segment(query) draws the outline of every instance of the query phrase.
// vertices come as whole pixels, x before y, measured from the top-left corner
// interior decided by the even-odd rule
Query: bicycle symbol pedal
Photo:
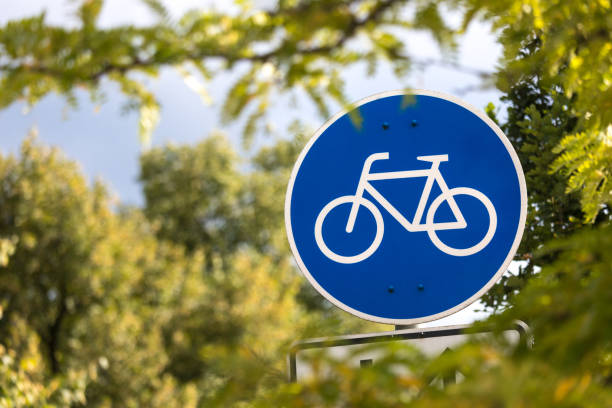
[[[384,222],[380,211],[374,203],[363,196],[365,191],[397,221],[409,232],[426,232],[432,242],[440,251],[453,256],[467,256],[475,254],[487,246],[495,234],[497,223],[497,216],[495,208],[489,198],[478,190],[467,187],[449,188],[439,168],[441,163],[449,160],[447,154],[441,155],[417,156],[418,160],[432,163],[430,169],[370,173],[372,162],[389,159],[389,152],[373,153],[365,160],[355,194],[335,198],[323,207],[315,221],[315,239],[318,247],[325,256],[338,263],[351,264],[360,262],[370,257],[378,248],[384,236]],[[373,241],[366,250],[356,255],[341,255],[331,250],[325,242],[323,235],[323,225],[326,217],[333,209],[344,204],[350,204],[351,208],[346,225],[346,232],[351,233],[354,228],[358,212],[362,206],[373,214],[376,225],[376,233]],[[485,235],[475,244],[467,248],[454,248],[441,241],[436,232],[443,230],[454,230],[466,228],[467,223],[455,199],[459,195],[466,195],[477,199],[483,204],[488,214],[489,225]],[[372,185],[371,181],[414,178],[426,177],[426,181],[412,221],[410,221],[402,214]],[[455,221],[434,222],[436,212],[445,201],[449,205]],[[425,209],[435,181],[442,192],[432,202],[427,211],[424,224],[422,220]]]

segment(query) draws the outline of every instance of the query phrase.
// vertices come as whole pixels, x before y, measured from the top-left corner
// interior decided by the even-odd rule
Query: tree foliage
[[[531,325],[535,342],[532,349],[510,345],[501,337],[477,339],[434,360],[399,346],[387,351],[378,364],[363,370],[351,370],[346,361],[325,357],[319,377],[296,385],[285,383],[285,354],[290,343],[298,337],[380,328],[352,320],[315,301],[301,287],[284,238],[282,198],[291,166],[305,139],[281,140],[245,157],[238,155],[224,137],[216,134],[193,146],[161,146],[142,155],[140,180],[147,200],[143,209],[116,207],[100,182],[88,185],[74,162],[28,137],[18,156],[0,155],[0,403],[9,406],[369,406],[611,406],[610,318],[612,249],[610,215],[612,47],[610,2],[603,0],[589,2],[449,0],[445,2],[382,0],[279,1],[274,10],[257,10],[242,1],[236,14],[192,10],[175,20],[158,0],[145,1],[160,19],[150,26],[101,28],[96,23],[103,1],[82,1],[77,28],[48,26],[44,15],[13,21],[0,28],[0,108],[22,99],[31,105],[53,91],[65,96],[70,104],[76,103],[75,88],[84,88],[100,101],[103,79],[117,83],[141,117],[141,135],[148,136],[158,120],[159,103],[142,81],[167,66],[175,66],[206,99],[205,88],[197,82],[239,65],[244,72],[231,89],[222,107],[225,121],[247,114],[246,136],[254,133],[277,93],[303,89],[326,116],[330,100],[345,104],[341,71],[350,65],[365,63],[372,71],[382,59],[388,59],[400,77],[411,61],[398,33],[401,29],[426,29],[445,47],[452,48],[461,31],[448,28],[440,6],[460,12],[466,28],[476,17],[492,22],[505,52],[495,79],[510,107],[504,129],[517,149],[526,172],[530,202],[527,229],[518,257],[528,262],[517,276],[509,276],[487,298],[487,305],[504,309],[485,323],[500,333],[519,318]],[[434,379],[461,371],[464,381],[440,389]]]
[[[0,346],[0,406],[20,408],[29,407],[44,408],[52,406],[68,406],[82,404],[86,402],[84,391],[84,382],[78,373],[73,373],[67,378],[55,378],[51,381],[39,382],[35,371],[35,362],[31,360],[17,364],[15,357],[15,352]]]
[[[580,197],[577,192],[567,193],[568,185],[568,177],[558,172],[550,172],[550,168],[559,156],[554,150],[565,136],[575,130],[577,121],[571,112],[572,101],[552,87],[547,87],[538,76],[530,76],[513,85],[502,99],[507,104],[507,117],[501,127],[516,149],[526,177],[529,210],[527,216],[525,231],[515,259],[520,261],[517,273],[508,273],[502,277],[500,283],[490,290],[483,298],[485,305],[496,310],[510,305],[512,297],[520,291],[541,265],[550,263],[553,259],[550,254],[543,254],[539,251],[544,243],[567,236],[583,227],[583,214],[580,204]],[[490,103],[488,110],[493,119],[497,120],[494,106]]]
[[[81,376],[88,402],[129,402],[142,404],[149,399],[156,399],[167,381],[163,375],[167,361],[160,352],[162,333],[169,319],[162,312],[180,298],[179,288],[190,275],[199,272],[198,264],[203,264],[198,257],[186,258],[183,250],[156,240],[151,228],[136,214],[115,215],[111,210],[106,192],[99,184],[88,187],[74,162],[69,161],[57,151],[37,145],[33,139],[26,139],[19,159],[10,156],[1,158],[3,187],[0,196],[2,219],[1,234],[15,242],[15,249],[8,262],[0,271],[2,285],[0,289],[3,311],[1,326],[3,343],[14,356],[19,365],[34,366],[38,378]]]
[[[39,337],[44,346],[51,371],[57,373],[60,369],[60,361],[65,357],[59,352],[62,332],[68,331],[72,318],[87,309],[102,296],[100,283],[90,280],[90,273],[94,266],[91,255],[106,233],[105,225],[109,216],[105,203],[105,194],[99,185],[89,190],[82,178],[73,177],[77,171],[75,164],[63,160],[58,152],[34,147],[29,139],[23,145],[20,162],[10,158],[2,159],[2,236],[14,243],[15,247],[9,261],[0,272],[3,309],[2,330],[7,337],[19,324],[19,318],[28,321],[30,327]],[[12,347],[27,343],[18,337]]]
[[[453,38],[434,2],[418,2],[415,13],[406,14],[401,0],[373,0],[282,1],[272,10],[256,10],[247,2],[238,2],[239,12],[231,15],[213,11],[193,10],[174,20],[160,1],[145,1],[159,17],[158,23],[144,27],[123,26],[112,28],[99,28],[96,22],[103,4],[102,0],[84,1],[78,11],[80,24],[77,30],[48,25],[43,15],[12,22],[0,29],[0,54],[4,57],[0,67],[0,107],[5,107],[21,99],[32,105],[49,93],[55,92],[65,96],[69,104],[76,105],[75,88],[80,87],[89,90],[94,100],[101,100],[100,85],[102,79],[107,79],[117,84],[129,100],[128,106],[140,111],[140,134],[145,139],[149,137],[159,118],[159,103],[137,75],[156,76],[162,66],[178,67],[190,85],[208,101],[208,95],[202,82],[212,78],[218,73],[242,64],[246,71],[233,85],[223,105],[223,119],[231,120],[244,113],[248,114],[246,136],[252,135],[271,103],[276,91],[284,92],[300,89],[307,93],[324,116],[329,116],[327,97],[346,105],[341,71],[349,66],[366,60],[372,73],[381,58],[390,61],[399,75],[405,71],[411,61],[395,31],[407,28],[427,29],[446,47],[453,47]]]
[[[480,15],[493,23],[494,28],[500,31],[500,42],[504,47],[504,55],[498,78],[498,86],[505,91],[526,77],[539,77],[548,88],[555,83],[566,98],[571,98],[570,113],[578,122],[575,131],[566,135],[553,150],[561,155],[553,162],[553,171],[561,171],[569,176],[568,191],[580,191],[586,221],[593,222],[605,203],[610,203],[612,187],[610,174],[612,151],[610,126],[612,122],[612,36],[611,5],[607,0],[586,2],[573,0],[560,3],[553,1],[533,1],[527,2],[508,0],[491,2],[480,0],[467,0],[461,3],[466,7],[466,25],[475,16]],[[538,42],[537,50],[525,56],[525,48],[535,41]]]
[[[220,257],[235,251],[239,244],[244,243],[248,231],[241,227],[241,214],[237,210],[240,204],[239,191],[243,183],[243,177],[238,170],[236,156],[226,139],[219,135],[210,137],[194,148],[187,146],[172,146],[150,149],[141,158],[141,174],[146,202],[145,211],[148,217],[158,223],[157,236],[180,244],[191,251],[204,248],[210,262],[214,253]]]
[[[610,220],[609,199],[600,193],[606,188],[602,180],[594,177],[589,169],[598,168],[605,173],[609,167],[605,162],[610,155],[602,151],[607,145],[594,141],[581,147],[571,141],[585,140],[596,133],[598,125],[585,121],[580,111],[585,103],[574,83],[568,84],[566,75],[573,77],[579,74],[568,72],[578,67],[568,65],[567,61],[573,54],[565,55],[563,49],[557,49],[558,66],[551,67],[551,59],[545,55],[552,52],[550,42],[556,43],[561,37],[575,35],[574,28],[566,22],[557,27],[548,26],[565,11],[549,9],[552,21],[545,20],[547,26],[529,30],[529,16],[532,10],[531,6],[524,6],[514,25],[501,25],[502,19],[489,14],[504,30],[501,39],[503,44],[512,44],[506,48],[504,69],[498,74],[498,87],[506,93],[502,100],[508,104],[507,117],[501,127],[517,150],[526,175],[529,209],[525,233],[516,259],[524,261],[517,274],[507,274],[498,285],[483,298],[488,306],[496,308],[508,305],[508,300],[522,288],[538,268],[553,261],[555,256],[538,250],[547,242],[567,236],[584,226],[583,222],[600,223]],[[589,30],[596,30],[595,26],[608,24],[598,17],[589,26]],[[599,72],[606,67],[605,55],[601,55]],[[560,37],[556,37],[557,30],[567,30]],[[573,18],[584,18],[583,10]],[[583,34],[587,38],[594,35],[585,30]],[[571,160],[568,149],[574,149]],[[580,92],[596,92],[587,88]],[[584,160],[589,168],[580,165]],[[595,50],[583,51],[589,54]],[[489,106],[491,114],[494,107]],[[525,35],[519,42],[520,35]]]
[[[294,338],[314,333],[336,333],[351,326],[339,313],[327,311],[325,320],[317,313],[308,313],[297,298],[302,283],[291,264],[282,230],[282,203],[266,194],[284,190],[286,172],[300,144],[285,142],[265,148],[253,158],[253,172],[238,171],[238,157],[222,136],[215,136],[193,147],[168,146],[150,151],[142,159],[142,177],[148,201],[144,210],[120,207],[113,211],[106,190],[98,183],[88,186],[75,163],[65,158],[59,151],[40,145],[33,136],[25,140],[19,157],[7,156],[0,158],[2,188],[0,193],[1,235],[12,246],[0,271],[2,311],[0,330],[7,372],[15,381],[7,386],[7,395],[19,404],[21,391],[29,393],[32,406],[38,400],[61,405],[77,405],[86,400],[88,406],[192,406],[230,403],[251,399],[261,390],[286,381],[284,353]],[[353,330],[365,325],[353,321]],[[235,225],[236,236],[231,234],[230,226]],[[22,372],[13,367],[29,368]]]

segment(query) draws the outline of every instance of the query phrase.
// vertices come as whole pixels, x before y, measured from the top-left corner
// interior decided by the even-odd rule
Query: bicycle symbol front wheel
[[[457,195],[466,195],[474,197],[484,205],[488,213],[489,223],[488,229],[484,237],[476,244],[468,248],[459,249],[450,247],[442,242],[437,235],[434,227],[427,230],[430,239],[436,247],[447,254],[455,256],[466,256],[474,254],[478,252],[488,245],[495,233],[497,224],[497,217],[495,209],[488,197],[481,192],[472,188],[462,187],[458,187],[449,190],[447,194],[441,194],[433,201],[427,213],[426,220],[427,225],[433,226],[435,214],[441,203]]]
[[[353,195],[339,197],[331,201],[322,209],[317,218],[315,224],[315,240],[320,250],[330,259],[339,263],[350,264],[359,262],[371,256],[378,248],[382,240],[384,232],[384,225],[382,216],[378,208],[370,201],[362,197],[358,198]],[[356,255],[348,256],[341,255],[334,252],[326,245],[322,235],[322,229],[325,218],[331,210],[343,204],[353,204],[357,199],[359,205],[368,209],[375,219],[376,225],[376,233],[373,241],[366,250]]]

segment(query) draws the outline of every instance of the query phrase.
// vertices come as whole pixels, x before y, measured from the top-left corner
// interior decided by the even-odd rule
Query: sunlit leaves
[[[593,222],[604,206],[604,204],[612,203],[612,124],[597,134],[592,130],[579,133],[565,137],[554,151],[561,154],[553,164],[552,171],[564,171],[569,175],[568,187],[569,191],[580,191],[582,198],[582,206],[585,213],[585,217],[588,222]]]
[[[370,73],[381,58],[387,59],[399,76],[405,74],[410,59],[396,31],[412,27],[431,31],[443,47],[450,49],[454,43],[453,31],[446,26],[435,4],[427,1],[418,4],[413,22],[405,21],[407,17],[402,1],[394,0],[315,1],[296,3],[281,2],[272,10],[256,10],[246,2],[240,5],[242,12],[233,14],[193,10],[174,20],[161,0],[145,0],[146,5],[160,18],[157,23],[149,27],[122,26],[108,29],[96,27],[96,20],[102,6],[102,0],[85,0],[78,11],[82,27],[71,29],[47,25],[44,15],[9,23],[0,30],[0,108],[20,100],[33,105],[50,92],[65,95],[70,104],[76,103],[71,91],[79,86],[95,92],[99,89],[101,79],[107,77],[119,83],[131,106],[138,108],[141,120],[138,128],[142,139],[146,144],[158,120],[159,106],[151,92],[142,85],[142,78],[132,74],[155,75],[158,67],[195,65],[207,81],[214,75],[206,64],[222,61],[222,68],[231,69],[239,63],[249,64],[250,68],[237,82],[225,100],[223,112],[225,120],[233,120],[242,115],[248,115],[245,131],[247,142],[257,131],[259,122],[264,121],[275,95],[303,88],[317,106],[322,115],[329,116],[330,105],[345,107],[347,103],[340,74],[344,69],[363,60],[370,61]],[[202,87],[193,75],[188,75],[188,84],[207,99]]]
[[[150,92],[139,82],[122,75],[112,74],[111,78],[118,82],[123,92],[137,106],[140,115],[139,128],[139,133],[142,145],[148,146],[154,129],[159,121],[159,104],[152,93]]]
[[[103,0],[86,0],[82,2],[77,14],[81,20],[85,30],[90,30],[94,28],[97,18],[101,11],[103,4]]]
[[[19,361],[14,352],[0,345],[0,406],[15,408],[46,408],[67,406],[83,404],[86,402],[84,391],[83,373],[74,373],[63,378],[57,378],[52,381],[41,381],[37,377],[35,367],[37,363],[35,359],[23,360]]]
[[[465,2],[470,18],[480,12],[501,32],[500,41],[504,48],[504,56],[497,84],[504,90],[508,90],[516,82],[536,74],[547,86],[559,85],[567,97],[572,99],[571,113],[579,119],[577,132],[563,140],[557,151],[564,153],[554,164],[552,171],[564,170],[570,177],[569,191],[581,191],[585,220],[592,223],[603,206],[610,203],[611,196],[609,192],[610,150],[606,144],[608,129],[612,122],[612,26],[610,4],[606,1],[589,1],[574,0],[561,2],[547,1],[494,1],[469,0]],[[537,51],[526,55],[525,50],[533,44],[537,44]]]
[[[0,267],[7,267],[10,257],[14,254],[16,246],[17,241],[17,237],[14,236],[10,238],[4,238],[0,239]]]
[[[151,149],[141,157],[141,180],[144,186],[144,193],[147,204],[145,211],[148,217],[159,225],[158,236],[184,245],[189,250],[204,249],[208,256],[207,262],[213,262],[212,256],[222,256],[235,249],[245,238],[244,233],[239,227],[242,223],[238,206],[240,189],[245,177],[237,171],[236,155],[225,137],[217,135],[209,138],[194,148],[186,146],[171,146]]]

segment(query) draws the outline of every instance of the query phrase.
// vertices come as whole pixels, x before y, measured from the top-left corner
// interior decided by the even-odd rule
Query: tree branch
[[[64,292],[65,291],[61,290],[58,298],[59,304],[59,308],[55,318],[48,328],[48,334],[46,343],[47,347],[51,371],[54,375],[60,373],[60,368],[59,361],[57,357],[57,351],[59,344],[60,331],[62,323],[67,311]]]
[[[178,54],[173,57],[161,62],[153,57],[149,59],[142,59],[134,56],[131,62],[120,64],[110,62],[104,63],[98,70],[82,77],[78,79],[83,82],[95,82],[104,76],[113,73],[119,73],[123,74],[129,71],[141,68],[146,68],[164,65],[174,65],[189,61],[199,61],[209,58],[219,58],[231,62],[243,61],[256,62],[265,62],[281,57],[286,54],[291,56],[298,55],[308,55],[325,54],[343,46],[347,41],[356,36],[358,29],[371,22],[378,22],[385,11],[404,0],[388,0],[380,2],[371,10],[369,14],[362,18],[352,15],[340,37],[334,43],[312,47],[290,50],[291,41],[286,41],[271,51],[250,55],[242,53],[237,54],[230,51],[218,50],[200,50],[189,53]],[[21,70],[57,77],[65,74],[67,72],[43,65],[27,64],[16,65],[8,63],[0,66],[0,71],[7,72],[13,72]],[[300,6],[291,10],[287,13],[297,13]],[[346,5],[351,5],[354,1],[347,1]],[[87,50],[94,53],[96,50]]]

